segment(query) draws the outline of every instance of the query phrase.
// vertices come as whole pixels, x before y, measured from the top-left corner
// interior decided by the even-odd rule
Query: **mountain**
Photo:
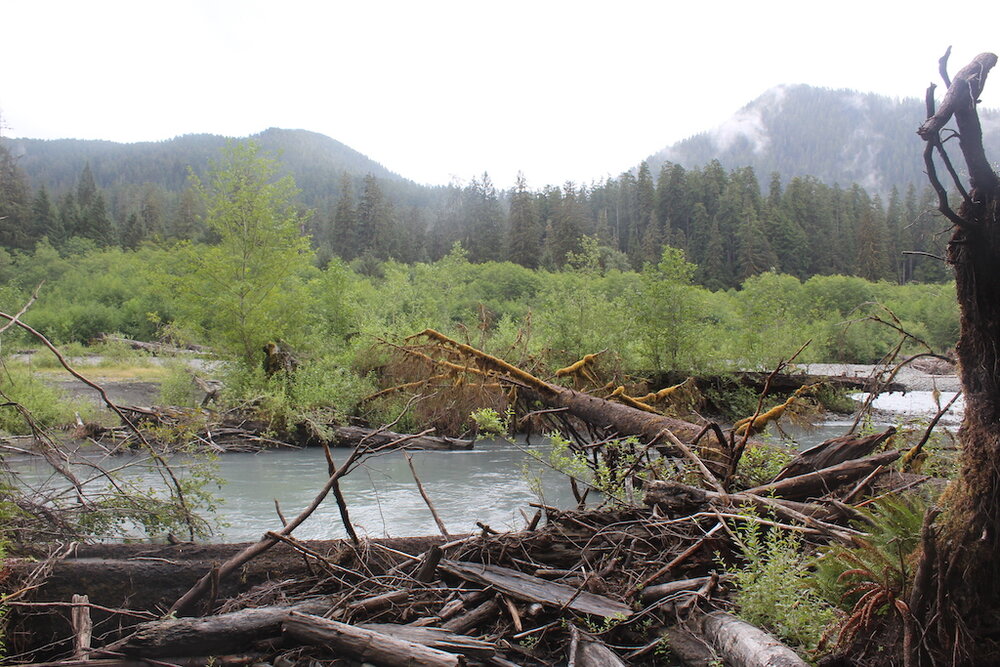
[[[925,144],[916,136],[916,129],[926,117],[925,102],[913,98],[897,99],[849,90],[833,90],[803,85],[774,87],[739,110],[723,125],[681,141],[650,156],[647,161],[655,174],[665,162],[678,163],[687,168],[701,167],[715,158],[728,170],[751,165],[763,183],[773,171],[780,173],[786,183],[791,177],[811,175],[830,185],[848,186],[855,182],[872,192],[885,193],[894,186],[904,187],[912,183],[922,188],[926,183],[921,155]],[[1000,112],[980,109],[987,154],[1000,154]]]
[[[67,139],[53,140],[25,139],[4,139],[34,188],[43,184],[52,192],[57,193],[75,188],[84,166],[88,163],[99,187],[106,188],[154,183],[170,191],[179,191],[185,187],[190,167],[199,177],[204,174],[210,161],[219,157],[221,148],[234,139],[217,135],[195,134],[158,142],[118,143],[108,141]],[[314,205],[336,199],[343,171],[358,179],[370,174],[390,185],[388,189],[402,202],[416,204],[425,203],[428,189],[404,178],[340,142],[315,132],[271,128],[248,138],[257,142],[266,150],[278,156],[301,190],[304,204]]]

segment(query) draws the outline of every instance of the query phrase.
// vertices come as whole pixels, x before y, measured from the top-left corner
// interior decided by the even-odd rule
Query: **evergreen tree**
[[[508,230],[508,259],[513,262],[532,269],[537,268],[541,258],[541,228],[536,205],[532,193],[528,191],[526,181],[523,174],[519,172],[516,181],[510,204]]]
[[[141,220],[138,214],[134,212],[128,215],[121,231],[121,246],[125,249],[134,249],[138,247],[146,236]]]
[[[0,246],[11,248],[26,249],[31,247],[36,239],[32,237],[29,227],[29,206],[27,181],[26,177],[5,145],[0,144]]]
[[[467,217],[465,223],[466,233],[463,239],[463,247],[469,252],[469,260],[475,263],[500,260],[504,257],[503,244],[503,213],[496,190],[488,174],[484,173],[481,180],[474,178],[465,191]]]
[[[740,282],[754,275],[768,271],[776,270],[778,259],[758,218],[754,215],[749,214],[739,228],[737,234],[738,238],[737,259],[737,277]]]
[[[370,173],[364,177],[362,193],[357,208],[357,233],[359,254],[371,253],[375,258],[383,260],[398,256],[398,240],[397,225],[391,203],[387,201],[375,176]]]
[[[147,184],[142,191],[138,217],[141,225],[142,235],[140,241],[152,236],[160,237],[164,234],[165,220],[165,205],[163,193],[159,187],[152,184]]]
[[[79,225],[80,215],[79,210],[74,193],[71,190],[60,197],[58,206],[59,218],[59,226],[62,228],[64,239],[68,239],[79,235]]]
[[[92,240],[100,246],[106,246],[114,242],[114,232],[103,194],[96,192],[89,200],[89,205],[80,208],[80,219],[78,230],[80,236]]]
[[[341,177],[339,189],[340,193],[335,209],[332,222],[333,232],[333,250],[337,255],[346,260],[352,260],[360,254],[360,239],[358,238],[357,215],[354,204],[353,181],[345,171]]]
[[[890,191],[889,202],[886,212],[887,244],[887,254],[891,275],[899,284],[906,283],[905,270],[905,257],[902,253],[902,249],[907,245],[907,230],[903,220],[904,213],[902,200],[898,188],[894,186]]]
[[[720,233],[718,219],[713,217],[708,229],[704,260],[699,266],[698,281],[707,288],[711,290],[726,289],[734,284],[734,279],[732,273],[732,264],[726,260],[726,244]]]
[[[578,196],[575,184],[567,181],[562,188],[562,197],[551,221],[552,230],[551,249],[553,262],[558,267],[562,267],[566,263],[568,253],[580,251],[580,240],[587,230],[585,213]]]
[[[98,192],[97,184],[92,172],[89,161],[87,162],[82,170],[78,179],[76,191],[76,202],[81,212],[91,206]]]
[[[49,197],[48,191],[43,185],[37,192],[31,203],[31,227],[35,238],[47,237],[52,243],[58,246],[65,240],[65,235],[58,212]]]
[[[176,239],[194,239],[200,236],[202,225],[201,221],[204,215],[203,210],[203,202],[195,188],[188,184],[180,194],[178,202],[168,228],[168,237]]]

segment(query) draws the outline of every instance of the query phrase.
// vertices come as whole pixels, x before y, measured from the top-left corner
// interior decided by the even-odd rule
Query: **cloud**
[[[754,109],[744,109],[736,113],[725,123],[709,131],[709,136],[713,143],[720,152],[727,151],[741,138],[745,139],[752,145],[754,153],[760,153],[767,149],[770,141],[760,109],[755,107]]]

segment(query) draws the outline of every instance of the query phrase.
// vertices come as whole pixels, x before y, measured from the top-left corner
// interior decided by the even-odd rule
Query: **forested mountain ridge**
[[[907,115],[910,102],[885,105],[885,98],[851,93],[853,102],[838,105],[815,93],[820,89],[793,87],[769,94],[767,107],[749,105],[729,129],[690,139],[688,146],[723,144],[722,157],[737,161],[740,153],[776,161],[783,154],[793,166],[726,166],[714,156],[688,167],[672,161],[646,162],[615,177],[588,184],[568,182],[531,191],[522,177],[508,190],[496,186],[485,172],[464,183],[432,188],[411,182],[333,139],[309,131],[271,129],[247,139],[279,161],[277,173],[291,175],[299,188],[300,230],[310,238],[321,266],[335,256],[374,271],[378,261],[392,259],[406,263],[434,261],[448,254],[458,242],[472,262],[509,261],[528,268],[558,269],[585,264],[597,256],[602,269],[637,269],[659,260],[665,247],[678,249],[697,266],[696,281],[712,289],[734,288],[753,275],[776,270],[804,280],[814,275],[857,275],[869,280],[932,281],[947,279],[947,267],[939,261],[947,222],[931,214],[933,194],[916,184],[871,192],[856,182],[827,180],[853,167],[864,180],[880,183],[920,169],[920,142],[913,131],[920,121]],[[143,244],[192,240],[211,244],[216,240],[205,224],[204,199],[188,175],[203,175],[233,139],[208,135],[191,135],[164,142],[125,145],[99,141],[0,139],[0,249],[30,252],[42,238],[62,254],[80,253],[91,246],[136,249]],[[828,149],[845,145],[840,136],[860,134],[858,154],[833,157]],[[808,134],[806,119],[821,118],[829,130]],[[859,168],[887,161],[884,174]],[[797,164],[818,172],[789,175]],[[879,143],[888,134],[899,135],[900,143]]]
[[[3,139],[34,188],[43,186],[56,195],[76,187],[82,170],[89,164],[98,187],[135,186],[152,183],[168,191],[181,191],[186,186],[189,170],[200,176],[204,174],[210,161],[218,158],[222,149],[231,141],[253,140],[268,152],[278,156],[301,190],[303,203],[313,207],[338,198],[341,175],[345,172],[358,180],[369,174],[383,181],[396,184],[395,194],[410,203],[426,203],[429,189],[415,184],[341,142],[321,134],[305,130],[270,128],[249,137],[232,138],[208,134],[185,135],[157,142],[118,143],[109,141],[68,139],[49,140],[29,139]]]
[[[828,185],[857,183],[869,191],[885,195],[894,187],[924,186],[922,142],[915,140],[915,130],[926,117],[925,102],[915,98],[895,99],[875,94],[843,89],[831,90],[802,84],[772,88],[731,116],[726,123],[678,142],[653,154],[647,161],[655,173],[666,162],[678,163],[688,168],[698,167],[716,158],[727,169],[751,166],[759,176],[778,172],[786,183],[795,176],[814,176]],[[980,110],[988,154],[1000,151],[1000,111]]]

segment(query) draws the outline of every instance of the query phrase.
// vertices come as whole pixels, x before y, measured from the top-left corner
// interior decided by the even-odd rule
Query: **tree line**
[[[665,162],[655,175],[645,162],[636,170],[586,186],[572,183],[532,190],[522,175],[509,190],[499,190],[487,174],[439,189],[424,202],[401,198],[394,182],[369,174],[359,177],[343,172],[329,190],[338,194],[309,208],[298,198],[303,214],[301,232],[310,236],[320,264],[336,257],[362,265],[392,259],[406,263],[440,260],[459,241],[472,262],[509,261],[527,268],[561,269],[585,238],[597,239],[605,268],[636,269],[659,259],[665,247],[679,248],[696,267],[695,282],[711,289],[728,289],[761,272],[776,271],[804,279],[814,275],[852,275],[875,281],[939,281],[947,279],[947,266],[936,258],[943,255],[942,222],[929,212],[932,193],[892,188],[887,201],[856,184],[849,187],[829,186],[810,176],[793,178],[786,183],[773,173],[765,191],[750,166],[727,171],[715,160],[696,170]],[[43,183],[33,190],[11,150],[0,143],[0,246],[12,250],[30,250],[44,237],[58,250],[73,254],[93,247],[134,249],[144,243],[177,240],[213,241],[213,231],[205,224],[204,205],[190,179],[184,189],[173,191],[153,182],[99,187],[89,163],[83,167],[74,185],[55,194]]]

